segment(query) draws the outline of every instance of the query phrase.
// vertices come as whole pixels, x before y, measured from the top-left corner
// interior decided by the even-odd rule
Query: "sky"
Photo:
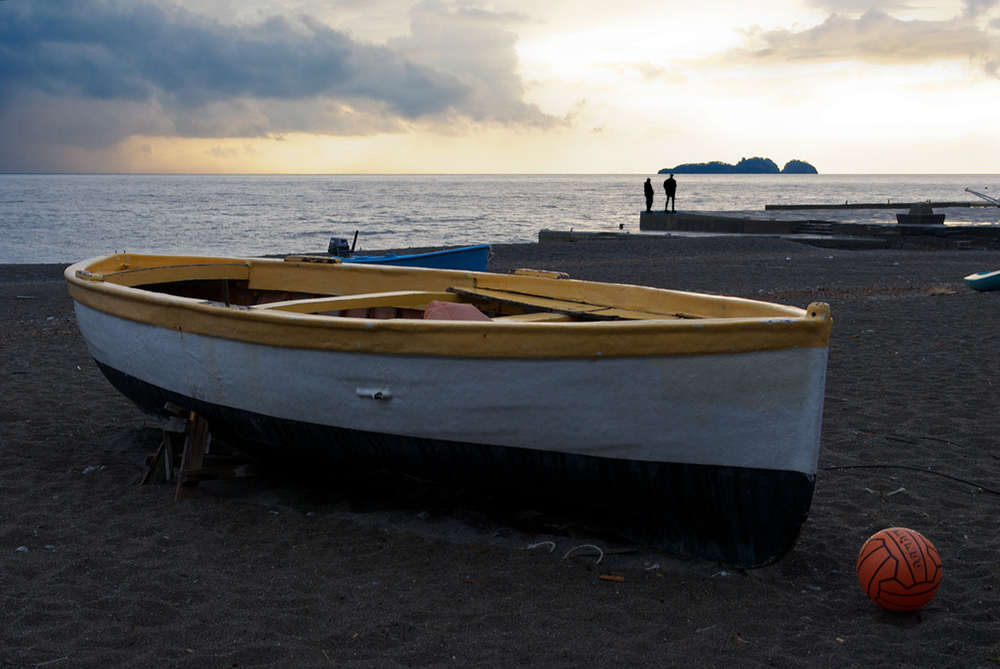
[[[824,174],[1000,173],[1000,0],[700,0],[686,3],[638,0],[149,0],[0,0],[0,172],[169,173],[651,173],[683,163],[765,156],[781,166],[792,159],[808,161]]]

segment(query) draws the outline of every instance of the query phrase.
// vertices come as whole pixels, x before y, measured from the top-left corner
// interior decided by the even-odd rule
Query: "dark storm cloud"
[[[388,48],[356,42],[347,35],[306,17],[294,23],[282,18],[271,18],[257,25],[225,25],[177,7],[101,0],[47,1],[6,3],[0,11],[0,56],[6,65],[0,69],[0,90],[7,92],[20,88],[34,88],[55,96],[70,95],[107,100],[114,99],[142,102],[158,96],[165,103],[193,107],[242,97],[299,100],[322,96],[361,97],[381,101],[404,118],[415,118],[461,105],[471,91],[450,74],[409,62]]]
[[[561,122],[522,100],[524,88],[516,69],[515,36],[495,24],[521,20],[520,16],[459,9],[445,32],[428,31],[419,12],[412,17],[416,33],[398,44],[378,45],[357,40],[310,17],[271,17],[255,23],[224,23],[167,2],[116,0],[0,0],[0,137],[0,171],[81,169],[79,163],[59,163],[58,156],[113,146],[132,135],[195,137],[272,137],[291,132],[354,136],[401,132],[418,122],[447,133],[452,125],[475,123],[548,127]],[[459,27],[474,31],[474,40],[458,31]]]

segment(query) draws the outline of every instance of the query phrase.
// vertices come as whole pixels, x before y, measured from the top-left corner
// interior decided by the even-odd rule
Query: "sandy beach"
[[[721,237],[638,237],[634,239],[564,244],[495,245],[492,269],[532,268],[565,271],[572,277],[740,296],[802,306],[818,300],[831,304],[833,320],[818,480],[809,519],[794,550],[774,566],[748,571],[701,559],[671,555],[595,533],[546,509],[430,485],[396,485],[381,478],[314,483],[278,475],[202,485],[198,498],[174,504],[172,485],[136,485],[161,437],[159,424],[141,414],[103,378],[85,350],[58,265],[0,265],[0,604],[0,667],[430,667],[443,666],[640,667],[995,667],[1000,661],[1000,540],[995,521],[1000,503],[997,391],[1000,350],[1000,293],[978,293],[963,286],[963,275],[1000,268],[998,251],[852,251],[818,248],[777,239]],[[917,529],[937,546],[944,567],[938,595],[919,612],[900,614],[880,610],[861,592],[854,569],[857,552],[870,534],[892,525]]]

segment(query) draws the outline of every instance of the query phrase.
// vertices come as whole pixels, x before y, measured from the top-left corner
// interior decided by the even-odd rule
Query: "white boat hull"
[[[670,551],[751,567],[773,563],[792,547],[808,512],[817,470],[830,322],[828,306],[816,304],[805,310],[735,299],[554,279],[507,277],[487,274],[232,260],[113,256],[83,263],[66,270],[80,330],[94,359],[112,384],[148,413],[163,415],[168,401],[203,415],[214,433],[251,454],[284,462],[294,459],[392,469],[408,474],[521,495],[540,495],[567,502],[587,520],[629,538]],[[484,323],[350,317],[358,304],[416,303],[457,294],[481,295],[495,314]],[[534,322],[536,313],[507,312],[502,302],[548,306],[572,315],[564,321]],[[229,304],[232,297],[259,301]]]
[[[281,348],[180,332],[119,318],[77,305],[77,320],[93,357],[102,364],[164,390],[218,406],[237,408],[267,416],[359,431],[632,460],[730,466],[815,473],[819,446],[827,349],[792,349],[735,354],[592,359],[449,358],[438,356],[394,356]]]

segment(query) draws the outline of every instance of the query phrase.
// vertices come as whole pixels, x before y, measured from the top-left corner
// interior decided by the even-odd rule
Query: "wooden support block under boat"
[[[174,471],[176,464],[176,457],[183,450],[183,446],[188,427],[186,416],[187,412],[176,405],[168,402],[163,408],[170,416],[162,428],[163,434],[161,444],[157,451],[147,459],[147,470],[140,481],[140,485],[158,482],[159,470],[162,462],[163,468],[163,482],[169,482],[174,480]]]
[[[259,475],[257,463],[241,455],[227,456],[215,456],[206,454],[201,468],[188,470],[184,474],[185,481],[189,483],[197,483],[202,481],[231,479]]]
[[[141,480],[140,486],[160,481],[169,482],[175,479],[174,472],[177,469],[175,501],[196,497],[198,483],[204,481],[253,476],[259,474],[256,462],[241,454],[222,455],[208,453],[209,446],[212,442],[207,420],[195,412],[189,412],[168,401],[163,410],[171,415],[163,427],[163,439],[158,450],[147,458],[147,470]]]
[[[165,462],[165,458],[166,436],[156,452],[147,459],[147,469],[140,481],[140,485],[146,485],[154,482],[156,476],[160,469],[160,464]]]
[[[175,502],[193,498],[197,495],[197,481],[188,481],[186,475],[188,471],[201,468],[206,448],[210,438],[207,421],[198,414],[192,411],[189,415],[189,425],[188,434],[185,440],[180,469],[177,478],[177,485],[175,493]]]
[[[242,455],[221,455],[206,453],[203,459],[203,464],[201,468],[184,471],[185,482],[199,482],[211,480],[230,479],[259,475],[259,468],[256,462]],[[170,459],[165,456],[165,451],[162,444],[156,453],[148,455],[146,462],[147,470],[139,485],[172,481],[173,477],[157,480],[162,471],[161,465],[170,465]],[[173,468],[179,468],[181,463],[178,455],[173,460]]]

